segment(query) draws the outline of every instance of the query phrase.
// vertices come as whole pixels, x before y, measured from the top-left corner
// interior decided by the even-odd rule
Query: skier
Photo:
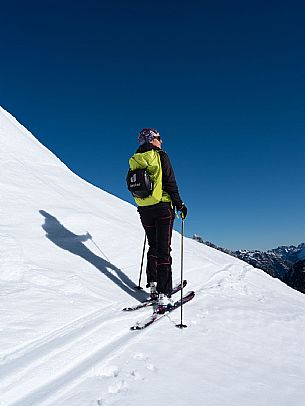
[[[147,255],[147,285],[150,289],[151,298],[158,300],[158,306],[159,310],[172,306],[171,294],[172,290],[172,271],[171,244],[172,230],[175,217],[175,207],[180,213],[182,218],[186,218],[187,212],[187,208],[181,200],[175,178],[174,172],[169,158],[165,151],[162,150],[162,140],[158,131],[152,128],[144,128],[139,134],[138,139],[140,146],[137,151],[129,160],[130,170],[142,169],[146,169],[150,176],[153,182],[153,188],[152,195],[145,198],[135,198],[140,216],[141,222],[146,232],[149,248]]]

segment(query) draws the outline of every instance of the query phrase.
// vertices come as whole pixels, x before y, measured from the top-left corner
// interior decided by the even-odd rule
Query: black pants
[[[149,247],[147,255],[147,266],[146,270],[147,274],[147,283],[153,282],[157,282],[157,292],[171,296],[172,288],[172,271],[171,267],[172,263],[172,259],[170,254],[171,250],[171,241],[173,225],[175,217],[175,213],[170,204],[161,202],[161,203],[151,206],[138,208],[142,224],[145,230],[147,236]]]

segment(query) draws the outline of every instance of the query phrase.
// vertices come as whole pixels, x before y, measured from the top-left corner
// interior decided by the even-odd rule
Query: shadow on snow
[[[81,257],[93,265],[103,274],[129,295],[138,300],[142,300],[148,297],[145,292],[136,290],[135,287],[136,285],[124,272],[108,261],[96,255],[87,248],[83,243],[93,237],[88,233],[84,235],[76,235],[64,227],[55,217],[43,210],[39,210],[40,214],[46,219],[42,227],[46,233],[46,237],[56,245],[61,248]]]

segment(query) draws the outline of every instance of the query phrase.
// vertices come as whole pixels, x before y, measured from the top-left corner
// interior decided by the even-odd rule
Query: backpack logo
[[[148,173],[147,173],[146,169],[139,169],[135,170],[129,170],[126,180],[127,182],[127,187],[134,197],[141,198],[145,198],[151,195],[153,190],[153,184]]]

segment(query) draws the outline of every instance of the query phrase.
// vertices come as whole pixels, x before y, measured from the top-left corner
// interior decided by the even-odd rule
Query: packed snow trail
[[[47,351],[43,352],[43,348],[39,347],[26,357],[27,359],[22,359],[20,364],[15,369],[13,373],[13,383],[11,375],[6,375],[8,384],[5,387],[5,378],[1,384],[5,394],[3,400],[7,399],[14,404],[30,405],[39,404],[45,399],[68,383],[82,375],[95,365],[101,362],[115,351],[116,353],[133,338],[128,332],[128,328],[122,329],[118,332],[111,326],[119,323],[122,327],[123,317],[119,317],[109,320],[109,313],[107,319],[94,323],[90,328],[86,327],[79,328],[75,331],[68,333],[64,337],[58,338],[48,343],[47,347]],[[18,391],[16,391],[15,380],[22,383],[18,385]],[[29,390],[32,386],[33,390]]]
[[[181,331],[174,326],[181,321],[179,311],[172,312],[141,333],[128,330],[140,315],[144,318],[152,313],[150,308],[128,313],[122,312],[122,308],[134,305],[147,297],[147,293],[135,292],[132,286],[137,284],[144,236],[136,208],[80,179],[8,113],[0,107],[0,406],[132,406],[164,404],[183,406],[187,403],[197,406],[233,406],[246,404],[250,406],[303,406],[305,394],[304,383],[305,370],[304,295],[292,290],[279,281],[237,259],[186,238],[184,242],[184,268],[189,290],[197,292],[195,298],[185,306],[183,314],[188,328]],[[175,282],[180,280],[180,234],[173,232],[173,271]],[[105,186],[111,190],[106,177]]]

